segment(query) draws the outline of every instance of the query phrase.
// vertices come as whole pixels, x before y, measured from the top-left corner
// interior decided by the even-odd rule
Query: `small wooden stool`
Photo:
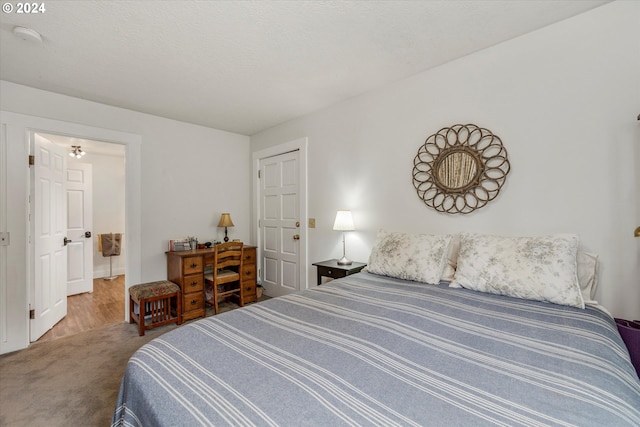
[[[139,327],[139,335],[144,336],[146,330],[172,323],[182,324],[181,295],[180,287],[173,283],[165,280],[135,285],[129,288],[130,300],[130,323],[136,322]],[[138,313],[135,313],[136,304],[138,308]]]

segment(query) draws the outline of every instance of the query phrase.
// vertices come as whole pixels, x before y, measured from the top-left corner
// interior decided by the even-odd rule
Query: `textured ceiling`
[[[0,79],[102,103],[238,133],[248,135],[415,74],[430,68],[602,5],[607,0],[547,0],[433,1],[63,1],[45,1],[46,12],[38,14],[1,13],[0,18]],[[15,26],[29,27],[42,34],[43,44],[22,40],[11,32]]]

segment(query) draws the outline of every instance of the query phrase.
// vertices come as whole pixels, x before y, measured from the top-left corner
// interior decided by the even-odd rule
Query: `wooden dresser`
[[[257,287],[257,276],[256,261],[257,255],[255,246],[244,246],[243,251],[243,270],[241,274],[243,298],[245,303],[256,302],[257,298],[256,285]]]
[[[167,279],[180,286],[182,293],[182,316],[184,321],[205,316],[205,292],[204,271],[206,266],[213,264],[213,249],[196,249],[198,250],[180,251],[176,252],[172,251],[166,252],[167,258]],[[257,301],[256,286],[256,246],[245,245],[243,251],[242,290],[245,303]]]

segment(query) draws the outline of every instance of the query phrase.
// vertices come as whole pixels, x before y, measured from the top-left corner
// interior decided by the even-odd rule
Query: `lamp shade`
[[[234,225],[232,221],[229,213],[222,213],[221,216],[220,220],[218,224],[218,227],[233,227]]]
[[[351,211],[347,210],[339,210],[337,212],[333,228],[333,230],[342,231],[351,231],[355,230],[353,219]]]

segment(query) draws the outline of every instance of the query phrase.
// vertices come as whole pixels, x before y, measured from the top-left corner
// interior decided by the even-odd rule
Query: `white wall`
[[[139,247],[139,265],[128,266],[135,271],[130,276],[145,282],[166,278],[165,252],[168,240],[172,238],[194,235],[204,239],[224,235],[216,226],[221,212],[231,212],[235,226],[231,236],[249,242],[250,172],[249,137],[221,131],[56,94],[0,80],[0,110],[141,136],[140,159],[127,157],[127,161],[140,162],[140,182],[130,182],[127,175],[127,205],[136,204],[131,214],[141,219],[140,242],[132,242]],[[3,206],[2,217],[6,215],[9,226],[17,223],[19,230],[12,230],[12,240],[7,259],[16,260],[11,265],[10,277],[0,280],[6,287],[2,292],[5,302],[27,314],[27,274],[22,272],[27,270],[26,229],[17,218],[27,218],[28,170],[26,166],[26,147],[22,132],[13,132],[6,140],[6,163],[25,170],[9,171],[15,179],[10,179],[9,200],[20,200],[14,206]],[[15,339],[24,340],[26,317],[9,315],[4,310],[0,318],[0,332],[9,331],[6,342],[0,342],[0,352],[24,347],[21,341],[16,348]],[[0,200],[8,198],[3,193]],[[90,139],[92,135],[81,135]]]
[[[635,119],[640,111],[640,24],[640,2],[619,1],[425,72],[382,89],[251,136],[252,152],[305,136],[309,137],[309,216],[317,218],[317,228],[309,230],[309,261],[313,262],[341,256],[341,233],[331,231],[336,209],[352,209],[358,231],[347,234],[347,255],[354,260],[367,261],[377,229],[438,233],[469,231],[516,235],[568,232],[580,235],[583,248],[600,256],[600,286],[597,298],[617,316],[640,318],[640,239],[633,239],[633,230],[640,222],[638,161],[640,149],[640,123]],[[498,198],[485,207],[467,216],[440,214],[423,205],[412,184],[413,160],[423,140],[440,129],[458,123],[473,123],[490,129],[501,138],[509,153],[512,170]],[[315,284],[315,269],[309,268],[308,283]]]

